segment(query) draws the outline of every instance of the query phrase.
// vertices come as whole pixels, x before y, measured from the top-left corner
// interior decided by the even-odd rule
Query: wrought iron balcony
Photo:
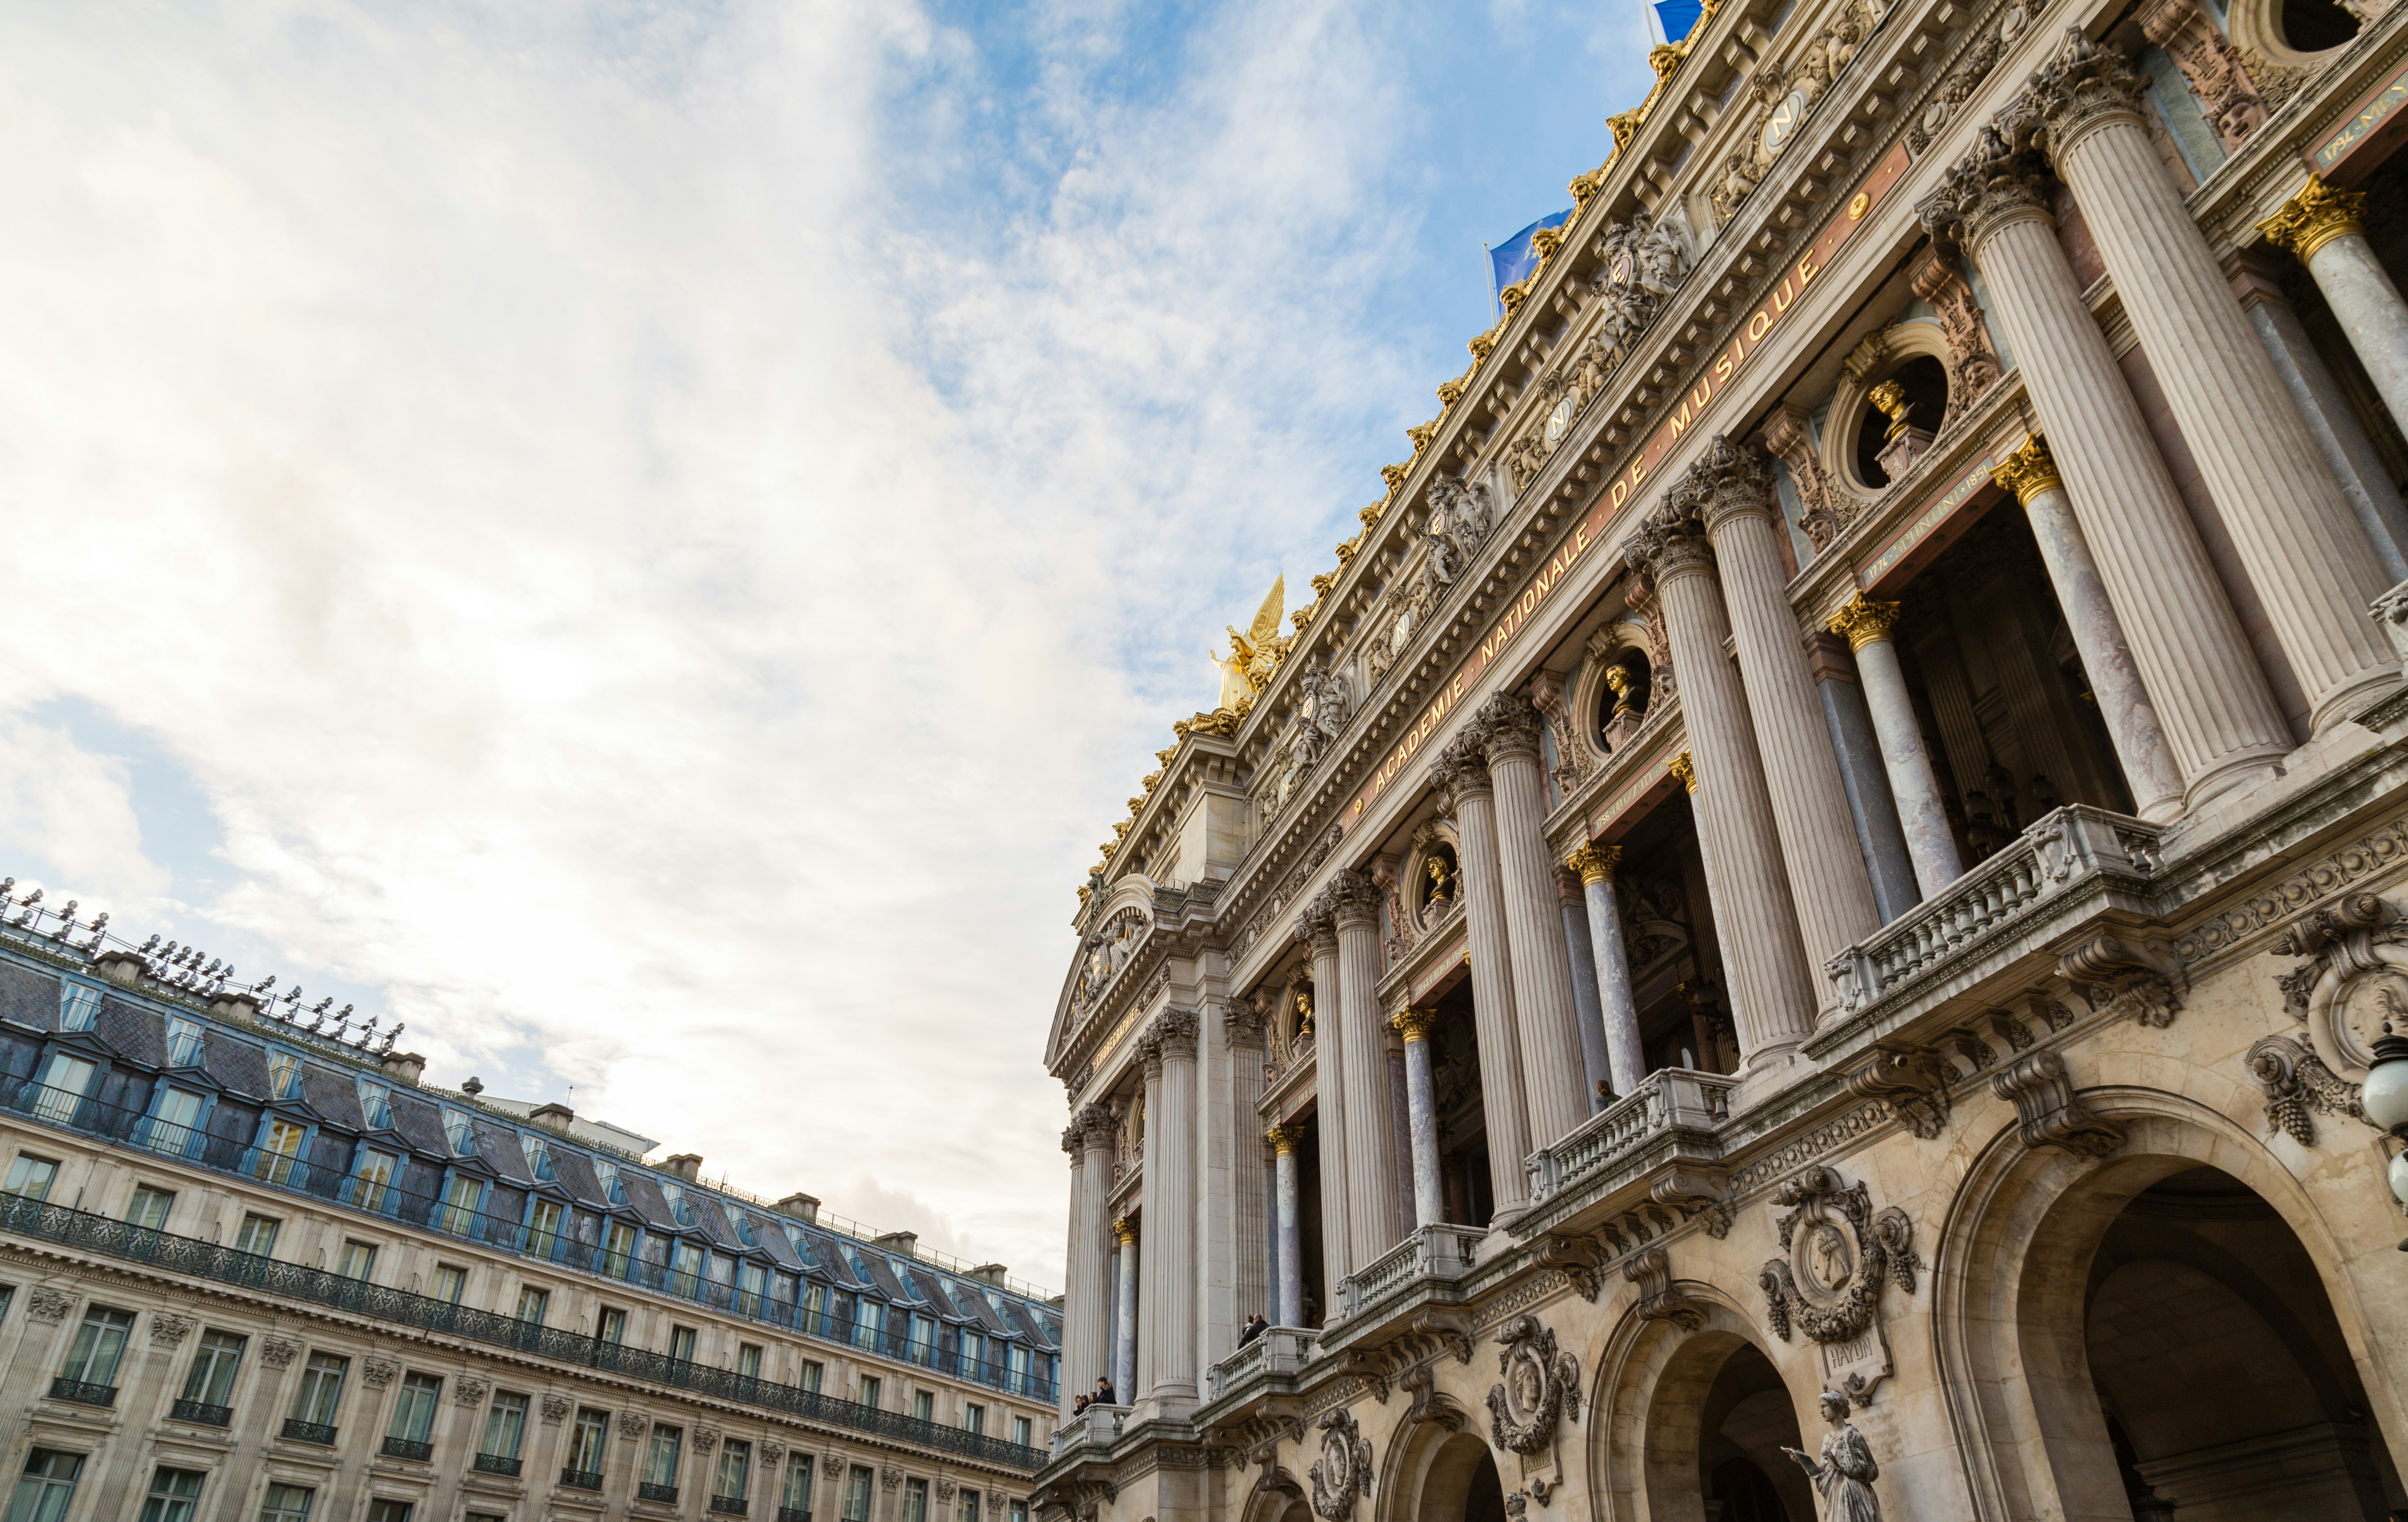
[[[338,1429],[335,1426],[306,1421],[296,1418],[289,1418],[282,1423],[281,1435],[288,1440],[325,1446],[334,1446],[337,1442]]]
[[[117,1391],[115,1386],[93,1384],[59,1377],[51,1382],[49,1392],[51,1399],[99,1407],[112,1407]]]
[[[661,1502],[672,1505],[677,1503],[679,1492],[677,1486],[659,1485],[649,1482],[639,1482],[638,1486],[638,1499]]]
[[[473,1468],[480,1472],[513,1477],[520,1475],[523,1470],[523,1462],[521,1458],[487,1453],[478,1453],[473,1459]]]
[[[1710,1133],[1729,1117],[1729,1096],[1739,1080],[1728,1076],[1681,1069],[1664,1069],[1649,1073],[1630,1094],[1620,1098],[1557,1142],[1532,1155],[1526,1163],[1534,1205],[1600,1174],[1656,1138],[1673,1132]]]
[[[173,1419],[219,1428],[230,1427],[232,1408],[178,1398],[172,1404],[170,1415]]]
[[[565,1467],[560,1473],[560,1484],[566,1487],[590,1491],[599,1491],[604,1486],[604,1475],[597,1472],[587,1472]]]
[[[430,1461],[433,1449],[432,1443],[388,1436],[382,1441],[381,1451],[385,1456],[420,1462]]]
[[[745,1498],[719,1496],[714,1495],[710,1501],[708,1510],[713,1514],[742,1516],[748,1514],[748,1504]]]
[[[777,1511],[777,1522],[811,1522],[811,1514],[808,1509],[781,1505]]]

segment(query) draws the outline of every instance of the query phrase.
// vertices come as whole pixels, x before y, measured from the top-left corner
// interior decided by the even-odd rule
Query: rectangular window
[[[973,1402],[966,1403],[964,1416],[964,1429],[974,1434],[982,1434],[984,1430],[985,1410],[983,1405]]]
[[[528,1403],[527,1395],[498,1391],[493,1398],[480,1452],[487,1456],[507,1459],[517,1459],[520,1455]]]
[[[60,1029],[64,1032],[87,1032],[94,1028],[101,999],[99,991],[73,982],[64,982],[61,986],[61,1008]]]
[[[7,1515],[7,1522],[56,1522],[67,1513],[84,1460],[81,1455],[36,1447],[31,1451],[17,1485]]]
[[[686,1200],[682,1185],[662,1180],[658,1185],[663,1198],[670,1207],[674,1220],[681,1225],[691,1226],[694,1221],[693,1212]]]
[[[383,1212],[392,1200],[394,1182],[400,1168],[400,1159],[397,1155],[372,1149],[363,1149],[361,1156],[355,1190],[355,1202],[360,1209],[370,1212]]]
[[[910,1319],[910,1341],[907,1356],[910,1360],[924,1364],[932,1364],[936,1346],[937,1324],[932,1317],[915,1314]]]
[[[568,1468],[583,1474],[597,1475],[603,1472],[609,1425],[609,1413],[593,1408],[580,1408],[570,1451]]]
[[[21,1153],[11,1165],[6,1186],[6,1192],[37,1200],[45,1200],[56,1178],[59,1166],[58,1161]]]
[[[175,1199],[175,1192],[145,1185],[136,1187],[125,1218],[128,1224],[153,1230],[164,1230]]]
[[[1028,1379],[1030,1365],[1030,1350],[1015,1344],[1006,1347],[1006,1388],[1025,1393],[1028,1390]]]
[[[872,1408],[879,1408],[883,1386],[882,1381],[876,1377],[863,1376],[859,1382],[860,1404]]]
[[[627,1314],[622,1309],[605,1306],[600,1309],[597,1319],[597,1340],[612,1345],[624,1345]]]
[[[798,1383],[802,1389],[816,1394],[822,1390],[824,1376],[824,1364],[819,1360],[807,1360],[802,1364]]]
[[[448,1142],[454,1156],[476,1156],[477,1148],[470,1116],[463,1111],[445,1109],[442,1113]]]
[[[849,1469],[843,1514],[844,1522],[868,1522],[874,1472],[867,1467],[855,1465]]]
[[[549,1153],[548,1143],[544,1138],[529,1133],[520,1133],[520,1142],[523,1154],[532,1178],[540,1182],[552,1182],[556,1177]]]
[[[1008,1508],[1009,1522],[1029,1522],[1027,1505],[1025,1501],[1016,1500],[1010,1502]]]
[[[913,1392],[912,1416],[917,1420],[933,1423],[935,1414],[934,1408],[935,1398],[932,1392],[923,1390]]]
[[[384,1129],[392,1127],[389,1085],[362,1077],[357,1082],[358,1096],[365,1122],[370,1129]]]
[[[482,1189],[480,1180],[460,1173],[451,1180],[444,1192],[440,1228],[450,1234],[465,1236],[469,1234],[475,1222]]]
[[[1025,1416],[1014,1416],[1012,1420],[1012,1443],[1025,1447],[1032,1445],[1033,1427],[1031,1419]]]
[[[245,1213],[235,1245],[236,1251],[264,1257],[272,1256],[280,1223],[279,1219],[253,1213]]]
[[[274,1098],[291,1098],[299,1097],[301,1086],[300,1058],[294,1054],[272,1050],[269,1055],[270,1093]]]
[[[747,1441],[729,1438],[722,1443],[714,1486],[713,1498],[741,1502],[749,1496],[751,1448]]]
[[[743,1314],[758,1317],[768,1284],[768,1271],[764,1265],[745,1264],[740,1268],[738,1279],[739,1287],[743,1298],[738,1305]]]
[[[170,1067],[194,1067],[201,1064],[203,1027],[199,1022],[177,1015],[169,1019],[167,1028],[168,1059]]]
[[[32,1110],[36,1118],[57,1124],[71,1124],[96,1070],[94,1063],[64,1053],[56,1053],[46,1065],[40,1080],[41,1091]]]
[[[854,1329],[854,1344],[866,1348],[876,1348],[884,1308],[882,1303],[864,1298],[857,1301]]]
[[[258,1150],[259,1155],[254,1169],[255,1176],[267,1183],[280,1185],[289,1182],[306,1136],[306,1127],[296,1123],[280,1118],[270,1121]]]
[[[758,1344],[739,1343],[737,1363],[737,1371],[740,1376],[756,1380],[760,1377],[763,1364],[764,1349]]]
[[[928,1486],[926,1479],[912,1477],[906,1480],[903,1499],[902,1522],[928,1522]]]
[[[337,1271],[342,1277],[361,1281],[368,1280],[373,1271],[377,1250],[372,1244],[355,1240],[345,1240],[338,1257]]]
[[[443,1381],[439,1376],[413,1371],[404,1376],[388,1435],[392,1438],[413,1443],[429,1443],[437,1410]]]
[[[192,1522],[205,1476],[204,1472],[161,1466],[155,1469],[139,1522]]]
[[[314,1499],[314,1489],[280,1483],[271,1483],[267,1486],[258,1522],[308,1522]]]
[[[539,1258],[553,1257],[559,1244],[564,1208],[559,1202],[549,1200],[537,1200],[530,1211],[528,1253]]]
[[[432,1284],[433,1298],[452,1305],[460,1304],[464,1296],[466,1271],[464,1268],[448,1264],[438,1264],[436,1269]]]
[[[673,1243],[671,1268],[674,1279],[670,1292],[688,1297],[698,1296],[703,1283],[704,1255],[700,1248],[682,1242]]]
[[[626,1192],[616,1162],[606,1158],[594,1158],[592,1165],[596,1177],[603,1188],[606,1202],[614,1205],[626,1204]]]
[[[88,1309],[72,1343],[60,1376],[66,1381],[97,1388],[113,1387],[121,1357],[134,1319],[132,1313],[95,1306]]]
[[[781,1510],[801,1515],[810,1512],[813,1468],[811,1456],[790,1452],[785,1468],[780,1502]]]
[[[674,1487],[677,1483],[681,1446],[681,1429],[672,1427],[654,1426],[645,1462],[644,1483],[662,1487]]]
[[[229,1408],[232,1387],[247,1341],[243,1336],[211,1328],[203,1333],[181,1392],[181,1400],[216,1408]]]
[[[673,1326],[671,1329],[669,1356],[674,1361],[692,1362],[695,1356],[697,1344],[697,1334],[695,1328]]]
[[[537,1326],[543,1325],[548,1311],[549,1290],[532,1285],[523,1285],[519,1294],[516,1316],[518,1320]]]
[[[413,1503],[403,1500],[389,1498],[378,1498],[370,1500],[365,1522],[411,1522],[413,1515]]]
[[[614,1222],[608,1227],[601,1271],[609,1277],[623,1279],[626,1277],[636,1251],[637,1232],[635,1228],[625,1223]]]
[[[314,1352],[309,1356],[290,1413],[292,1419],[322,1427],[333,1427],[348,1369],[348,1358],[337,1355]]]
[[[160,1091],[153,1116],[147,1127],[146,1142],[154,1150],[175,1156],[191,1156],[196,1151],[200,1137],[198,1122],[203,1100],[199,1094],[167,1086]]]
[[[980,1493],[974,1488],[965,1485],[958,1493],[957,1515],[956,1522],[980,1522]]]
[[[807,1282],[803,1287],[801,1300],[801,1329],[810,1334],[825,1335],[823,1319],[826,1312],[827,1292],[825,1286],[815,1282]]]

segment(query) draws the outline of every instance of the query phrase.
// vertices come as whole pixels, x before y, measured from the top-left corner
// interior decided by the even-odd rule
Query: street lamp
[[[2360,1110],[2370,1123],[2408,1147],[2408,1038],[2394,1032],[2388,1020],[2384,1021],[2383,1035],[2373,1043],[2373,1061],[2360,1092]],[[2408,1209],[2408,1149],[2392,1156],[2387,1170],[2387,1182],[2396,1199]],[[2408,1252],[2408,1241],[2401,1242],[2400,1249]]]

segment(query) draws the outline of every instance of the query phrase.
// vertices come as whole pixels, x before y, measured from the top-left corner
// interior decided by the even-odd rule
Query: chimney
[[[420,1082],[426,1061],[423,1055],[412,1053],[388,1053],[381,1057],[381,1066],[386,1072],[402,1082],[414,1085]]]
[[[112,950],[100,954],[94,960],[95,967],[106,978],[130,987],[139,987],[147,968],[146,960],[137,953],[122,950]]]
[[[256,998],[247,993],[221,993],[213,998],[210,1006],[211,1013],[240,1023],[254,1023],[261,1017],[262,1004]],[[109,969],[109,976],[117,976],[116,969]]]
[[[966,1271],[965,1277],[997,1287],[1005,1286],[1008,1276],[1007,1266],[997,1263],[991,1263],[979,1266]]]
[[[554,1102],[540,1106],[532,1111],[529,1117],[533,1122],[566,1135],[576,1117],[572,1109],[565,1104]]]
[[[798,1217],[807,1222],[816,1224],[821,1202],[817,1198],[802,1193],[796,1193],[780,1199],[773,1208],[781,1213]]]
[[[697,1182],[702,1160],[701,1155],[682,1154],[669,1156],[660,1165],[664,1171],[688,1182]]]
[[[874,1245],[891,1250],[908,1256],[916,1256],[916,1234],[911,1232],[893,1232],[873,1238]]]

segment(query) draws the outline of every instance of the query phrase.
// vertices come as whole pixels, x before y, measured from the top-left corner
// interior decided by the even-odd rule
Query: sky
[[[138,941],[155,932],[406,1028],[432,1084],[552,1100],[705,1157],[704,1173],[772,1199],[803,1189],[836,1212],[1049,1286],[1063,1271],[1066,1102],[1041,1051],[1073,948],[1074,892],[1171,729],[1218,691],[1207,653],[1272,582],[1324,572],[1490,315],[1484,245],[1558,208],[1650,81],[1640,4],[1176,4],[248,2],[20,5],[0,20],[0,870]]]

